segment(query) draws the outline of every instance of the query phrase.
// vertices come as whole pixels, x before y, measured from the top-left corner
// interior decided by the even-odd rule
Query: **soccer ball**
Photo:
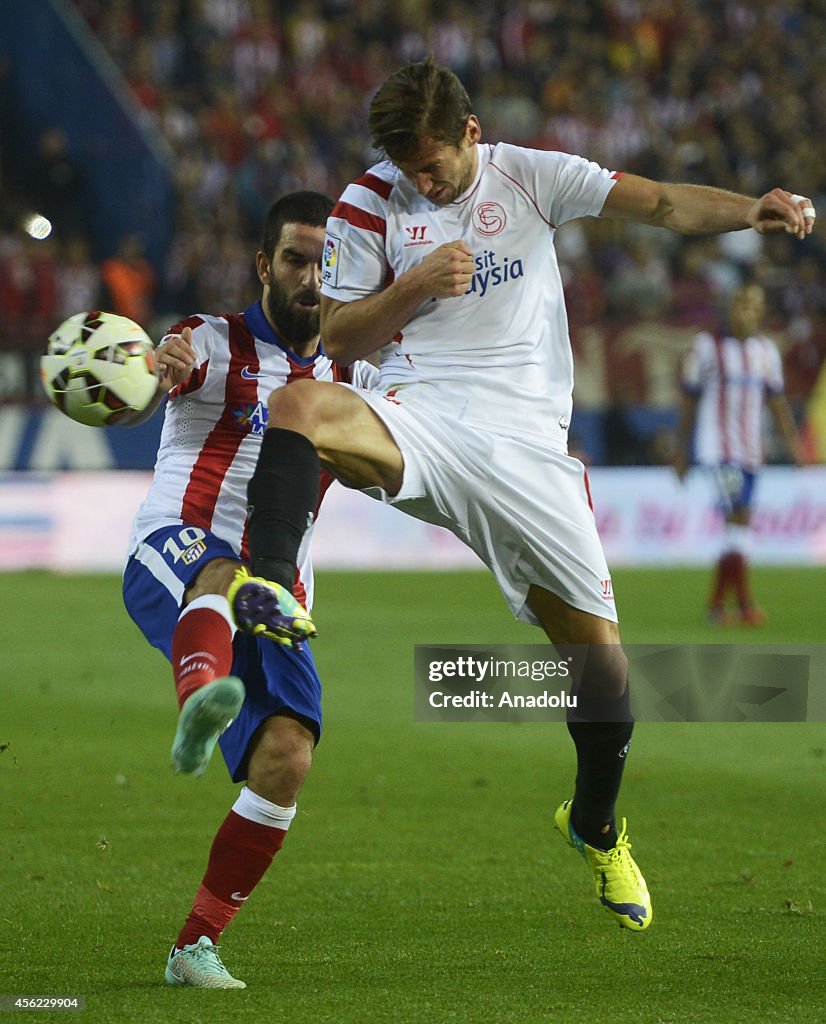
[[[100,427],[112,424],[146,408],[156,394],[158,382],[153,342],[141,327],[128,318],[109,312],[91,311],[76,314],[65,321],[49,337],[47,354],[41,357],[41,375],[44,388],[51,402],[68,417],[83,424]]]

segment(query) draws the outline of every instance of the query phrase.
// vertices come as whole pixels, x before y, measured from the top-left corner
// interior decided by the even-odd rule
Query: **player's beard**
[[[318,303],[318,294],[305,290],[289,295],[279,282],[271,280],[266,302],[266,311],[270,320],[283,340],[293,347],[302,346],[317,336],[320,328],[320,309],[304,309],[297,305],[302,300]]]
[[[474,174],[474,168],[472,163],[471,163],[464,178],[457,184],[454,196],[454,200],[468,190],[473,182]]]

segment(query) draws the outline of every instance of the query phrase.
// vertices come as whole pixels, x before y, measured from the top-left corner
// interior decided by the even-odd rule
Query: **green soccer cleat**
[[[633,931],[641,931],[649,927],[653,918],[653,910],[646,883],[630,852],[631,844],[627,837],[625,818],[622,823],[622,829],[613,848],[606,852],[587,845],[576,833],[570,824],[572,800],[566,800],[556,811],[554,817],[556,827],[571,847],[576,848],[586,861],[593,872],[597,897],[608,912],[621,926]]]
[[[206,936],[201,936],[197,943],[185,945],[180,951],[174,945],[169,955],[165,971],[165,979],[168,984],[173,985],[218,989],[246,989],[246,983],[231,976],[218,955],[218,947]]]
[[[226,595],[237,627],[243,632],[255,636],[264,636],[286,646],[300,649],[302,642],[318,635],[315,626],[309,614],[287,589],[279,584],[251,575],[243,565],[237,571]]]
[[[214,680],[193,693],[185,702],[179,716],[178,725],[171,751],[172,765],[178,773],[201,775],[205,771],[219,736],[228,728],[240,710],[245,698],[245,689],[241,680],[232,675]]]

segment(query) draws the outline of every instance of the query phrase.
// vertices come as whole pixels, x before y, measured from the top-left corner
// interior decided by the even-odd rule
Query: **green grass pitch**
[[[288,841],[269,874],[223,938],[226,964],[250,986],[244,993],[168,989],[162,980],[165,957],[201,877],[211,837],[235,796],[218,756],[202,780],[174,776],[167,763],[176,709],[168,667],[144,642],[123,611],[115,577],[59,577],[33,573],[2,576],[0,627],[2,637],[0,995],[84,995],[83,1021],[105,1022],[345,1024],[611,1024],[816,1024],[826,1017],[824,783],[826,724],[641,724],[637,728],[620,806],[653,894],[656,923],[642,936],[622,932],[596,904],[585,865],[552,831],[551,811],[572,789],[573,749],[563,725],[415,723],[412,712],[412,643],[539,642],[540,633],[513,621],[491,580],[485,574],[322,574],[318,580],[316,653],[325,686],[325,732]],[[700,624],[708,573],[674,570],[615,573],[625,642],[822,641],[824,573],[814,570],[757,571],[756,589],[771,618],[765,630],[720,634]]]

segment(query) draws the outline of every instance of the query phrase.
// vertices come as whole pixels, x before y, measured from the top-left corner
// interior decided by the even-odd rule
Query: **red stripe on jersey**
[[[374,192],[387,201],[393,189],[394,185],[368,172],[354,182],[354,184],[364,187]]]
[[[331,364],[332,377],[334,382],[352,383],[352,368],[339,365],[333,361]]]
[[[751,444],[750,446],[749,427],[750,419],[749,414],[752,404],[753,388],[750,383],[749,372],[749,355],[746,340],[742,340],[741,347],[742,374],[740,392],[739,426],[740,442],[740,458],[744,461],[749,461]]]
[[[184,327],[189,327],[194,329],[204,323],[203,318],[197,315],[193,315],[176,323],[165,332],[165,336],[172,335],[179,335]]]
[[[347,202],[339,201],[335,206],[331,214],[331,218],[339,218],[344,220],[356,227],[372,231],[379,234],[383,239],[386,235],[386,222],[384,218],[367,212]]]
[[[587,471],[588,470],[584,470],[584,483],[587,499],[588,505],[591,511],[594,512],[594,507],[591,492],[589,479]]]
[[[619,181],[624,175],[625,172],[617,171],[611,174],[612,179]]]
[[[209,365],[209,358],[198,367],[194,369],[187,380],[171,389],[169,393],[169,398],[175,398],[181,395],[188,394],[199,389],[205,381]]]
[[[721,446],[721,459],[725,462],[730,461],[731,455],[728,439],[727,408],[728,386],[727,388],[725,359],[722,339],[714,337],[714,342],[718,368],[719,385],[718,390],[718,430]]]
[[[191,472],[182,503],[181,517],[186,523],[206,529],[210,529],[221,486],[228,471],[246,434],[238,425],[235,414],[238,405],[254,405],[258,402],[257,383],[241,375],[241,370],[247,365],[252,376],[260,367],[253,338],[242,319],[231,316],[228,320],[228,336],[230,357],[225,386],[225,404],[223,412],[207,437]]]
[[[285,383],[290,384],[297,380],[310,380],[315,379],[315,360],[307,363],[300,363],[294,360],[290,353],[286,353],[289,366],[289,372]]]

